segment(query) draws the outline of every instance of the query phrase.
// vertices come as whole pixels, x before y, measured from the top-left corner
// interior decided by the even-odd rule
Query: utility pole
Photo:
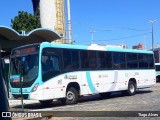
[[[153,24],[157,21],[155,20],[150,20],[152,21],[148,21],[151,23],[152,27],[152,52],[154,49],[154,33]]]
[[[94,40],[94,33],[97,31],[94,30],[92,30],[90,31],[91,35],[91,42],[92,40],[91,44],[93,44]]]
[[[144,48],[142,48],[146,50],[146,36],[144,36]]]
[[[67,4],[68,12],[68,32],[69,44],[72,44],[73,40],[72,42],[72,31],[71,20],[70,7],[70,0],[67,0]]]

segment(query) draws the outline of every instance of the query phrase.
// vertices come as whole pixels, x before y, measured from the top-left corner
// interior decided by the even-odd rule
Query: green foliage
[[[26,33],[27,33],[33,30],[33,29],[40,28],[41,26],[39,18],[39,16],[33,15],[27,12],[21,11],[19,11],[18,14],[19,15],[13,18],[15,19],[11,19],[11,27],[17,31],[17,32],[21,33],[22,31],[26,31]]]

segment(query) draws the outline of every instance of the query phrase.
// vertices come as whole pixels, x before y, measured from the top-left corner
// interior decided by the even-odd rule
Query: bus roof
[[[49,47],[58,48],[74,49],[89,50],[95,50],[104,51],[108,51],[123,52],[127,52],[138,53],[142,53],[153,54],[153,51],[145,50],[129,49],[117,47],[111,46],[107,47],[109,46],[103,46],[95,44],[92,44],[88,46],[81,45],[65,44],[50,43],[48,42],[42,42],[41,44],[40,42],[40,46],[43,48]],[[33,44],[22,46],[14,49],[17,49],[22,47],[26,47],[32,45],[39,45],[39,44],[38,42],[37,44]]]
[[[77,45],[66,44],[62,44],[50,43],[50,46],[56,48],[60,48],[73,49],[77,49],[88,50],[92,50],[107,51],[111,51],[126,52],[141,53],[153,54],[153,51],[143,50],[129,49],[124,48],[112,47],[107,47],[94,44],[89,46]]]

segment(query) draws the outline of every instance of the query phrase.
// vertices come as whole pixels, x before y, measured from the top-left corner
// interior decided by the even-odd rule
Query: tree
[[[27,12],[21,11],[19,11],[18,14],[18,16],[15,16],[14,19],[11,19],[11,27],[17,31],[17,32],[22,33],[20,32],[25,31],[27,33],[33,30],[33,29],[40,28],[41,26],[39,18],[39,16],[33,15]]]

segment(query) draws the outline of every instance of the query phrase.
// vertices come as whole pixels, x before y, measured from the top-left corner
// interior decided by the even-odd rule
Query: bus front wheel
[[[78,98],[78,94],[77,90],[73,87],[69,88],[69,89],[66,93],[66,97],[60,101],[64,104],[70,105],[68,104],[73,104],[77,103]]]

